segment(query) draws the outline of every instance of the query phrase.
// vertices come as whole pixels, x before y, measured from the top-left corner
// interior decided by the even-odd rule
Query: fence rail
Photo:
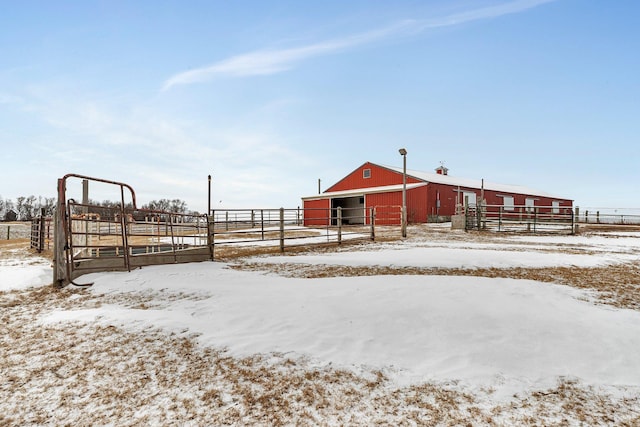
[[[305,215],[303,209],[283,209],[214,210],[208,215],[178,213],[137,208],[134,190],[126,184],[78,175],[69,174],[58,181],[58,203],[55,211],[54,262],[54,282],[62,286],[71,283],[78,286],[89,286],[75,283],[74,279],[86,273],[114,270],[130,270],[140,266],[213,260],[217,252],[232,245],[243,246],[271,246],[284,251],[286,247],[316,244],[341,243],[346,240],[375,239],[375,214],[373,210],[355,210],[339,208],[314,214],[327,225],[323,227],[305,227]],[[121,203],[114,207],[96,205],[88,202],[88,183],[92,180],[104,184],[115,185],[121,194]],[[66,180],[80,177],[83,181],[83,204],[66,197]],[[34,221],[32,230],[33,246],[42,247],[43,221]],[[132,201],[125,205],[125,194],[128,190]]]
[[[640,225],[640,210],[636,209],[595,208],[588,208],[586,209],[579,209],[576,215],[576,219],[579,223],[588,224],[628,225]]]
[[[51,229],[52,218],[43,214],[36,218],[33,218],[31,222],[30,243],[30,248],[35,250],[39,253],[50,249],[52,232]]]
[[[365,239],[375,239],[375,226],[364,226],[371,221],[371,215],[361,215],[362,209],[337,208],[332,210],[326,209],[282,209],[260,209],[216,211],[212,212],[212,240],[214,249],[231,245],[279,246],[282,252],[286,247],[303,246],[315,244],[334,243],[341,244],[343,240]],[[314,223],[324,225],[315,225],[305,226],[305,222],[311,217]]]
[[[67,236],[68,254],[71,271],[78,274],[107,269],[121,269],[130,270],[135,267],[171,262],[176,263],[198,261],[209,259],[207,237],[207,216],[201,215],[183,214],[149,210],[99,207],[104,215],[93,213],[94,205],[78,203],[72,201],[67,203],[66,217],[68,225]]]
[[[553,206],[513,206],[507,207],[503,205],[485,205],[475,206],[467,206],[465,213],[467,230],[476,229],[492,229],[498,231],[531,232],[539,233],[543,232],[564,233],[573,234],[575,230],[575,219],[573,209],[560,208]]]
[[[286,247],[330,243],[341,243],[346,240],[363,239],[372,239],[376,236],[374,227],[356,227],[345,225],[342,220],[344,214],[343,209],[338,208],[335,216],[326,217],[328,226],[319,228],[301,226],[301,209],[265,209],[216,211],[211,216],[174,213],[117,207],[113,208],[99,207],[101,214],[93,213],[99,206],[69,201],[65,215],[68,219],[67,241],[69,269],[73,277],[92,272],[107,270],[127,270],[146,265],[200,261],[214,258],[216,252],[227,246],[272,246],[284,251]]]

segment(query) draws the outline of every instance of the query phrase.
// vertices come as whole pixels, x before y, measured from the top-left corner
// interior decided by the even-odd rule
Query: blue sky
[[[318,178],[323,190],[366,161],[398,166],[403,162],[397,150],[405,146],[409,169],[431,171],[443,162],[455,176],[533,187],[575,200],[582,207],[640,208],[639,188],[640,128],[640,2],[629,0],[510,0],[356,1],[284,1],[41,1],[3,2],[0,23],[0,138],[2,149],[0,196],[6,198],[29,195],[55,196],[56,179],[70,172],[130,183],[142,203],[158,198],[183,198],[192,210],[206,210],[207,174],[213,174],[214,208],[299,206],[301,197],[316,194]]]

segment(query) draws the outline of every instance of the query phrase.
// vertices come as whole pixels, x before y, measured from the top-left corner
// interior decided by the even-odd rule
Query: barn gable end
[[[403,180],[403,174],[390,169],[370,162],[366,162],[332,186],[327,189],[325,193],[365,188],[377,187],[402,184]],[[407,183],[418,183],[423,181],[409,176],[407,176]]]

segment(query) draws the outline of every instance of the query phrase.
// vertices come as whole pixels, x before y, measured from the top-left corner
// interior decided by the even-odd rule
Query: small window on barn
[[[366,179],[371,177],[371,169],[364,169],[363,172],[363,178]]]
[[[503,196],[503,202],[504,210],[508,211],[512,211],[515,209],[514,204],[514,197],[512,196]]]
[[[535,198],[527,198],[526,197],[525,202],[526,211],[530,213],[533,213],[535,209]]]
[[[552,201],[552,213],[555,214],[559,214],[560,212],[560,201]]]

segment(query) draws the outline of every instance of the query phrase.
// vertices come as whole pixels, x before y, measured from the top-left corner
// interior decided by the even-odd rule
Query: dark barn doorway
[[[352,196],[354,197],[336,198],[331,199],[331,209],[332,215],[331,224],[335,226],[337,223],[337,209],[338,207],[342,208],[342,224],[346,225],[365,224],[365,203],[364,196]]]

